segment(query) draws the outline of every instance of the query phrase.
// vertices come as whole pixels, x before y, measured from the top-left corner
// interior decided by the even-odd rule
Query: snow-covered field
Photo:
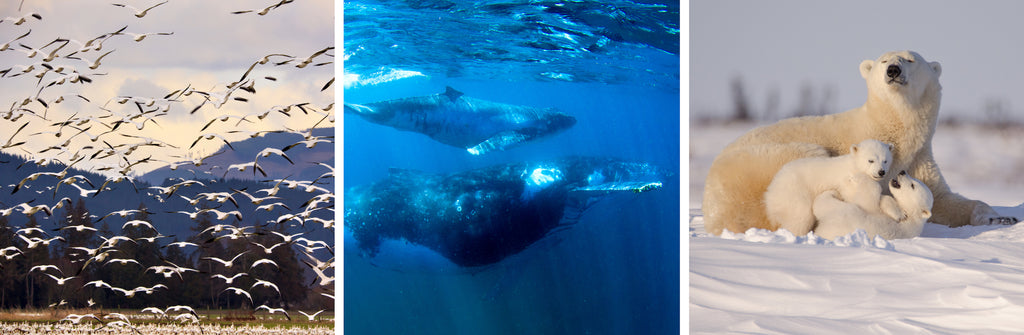
[[[690,171],[689,252],[689,331],[693,333],[805,334],[1024,334],[1024,225],[951,228],[927,223],[921,238],[888,241],[868,238],[865,234],[854,234],[828,241],[812,235],[796,237],[786,232],[752,231],[714,236],[705,232],[700,207],[705,176],[714,157],[725,145],[755,125],[739,124],[726,126],[693,126],[689,129]],[[952,190],[971,198],[984,200],[1002,213],[1024,219],[1024,173],[1024,132],[1011,130],[1000,131],[973,126],[939,127],[932,143],[936,158]]]

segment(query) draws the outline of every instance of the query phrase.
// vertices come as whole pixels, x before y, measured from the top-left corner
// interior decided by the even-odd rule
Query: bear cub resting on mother
[[[864,229],[870,237],[877,235],[887,239],[912,238],[920,235],[926,222],[930,218],[933,201],[932,193],[924,184],[901,171],[889,184],[890,195],[881,196],[882,202],[895,201],[899,210],[895,213],[883,213],[868,211],[854,204],[840,200],[836,191],[832,190],[820,194],[813,202],[813,212],[817,220],[817,225],[814,230],[816,235],[829,239],[848,234],[857,229]]]
[[[835,191],[838,198],[860,207],[866,212],[881,213],[884,207],[886,212],[894,215],[899,210],[890,198],[881,197],[882,189],[879,181],[884,178],[892,159],[891,150],[892,146],[870,138],[852,146],[848,154],[834,157],[810,157],[795,160],[784,165],[770,183],[764,196],[766,209],[769,221],[774,225],[786,229],[796,235],[804,235],[813,229],[816,221],[811,207],[817,196],[827,191]],[[887,198],[891,201],[882,203]]]

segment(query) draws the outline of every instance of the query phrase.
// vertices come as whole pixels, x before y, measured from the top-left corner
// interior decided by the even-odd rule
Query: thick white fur
[[[932,155],[931,141],[935,131],[941,97],[939,78],[942,69],[939,63],[926,61],[921,55],[910,51],[887,52],[875,60],[864,60],[860,66],[860,73],[867,83],[868,94],[865,105],[837,114],[784,119],[774,124],[755,128],[728,145],[713,162],[707,178],[702,207],[706,231],[719,235],[724,229],[740,233],[752,227],[773,230],[780,228],[768,220],[764,203],[764,194],[776,172],[785,164],[796,159],[838,155],[851,145],[866,139],[877,139],[894,145],[892,171],[907,171],[918,178],[932,190],[936,206],[932,222],[955,227],[969,224],[982,225],[1000,217],[984,202],[969,199],[952,192],[946,183]],[[891,81],[887,78],[887,69],[891,64],[900,68],[899,80]]]
[[[815,197],[828,190],[836,191],[840,197],[869,211],[880,212],[879,198],[882,191],[879,181],[884,177],[891,161],[891,146],[871,138],[851,146],[849,154],[833,157],[813,157],[798,159],[784,165],[775,176],[765,192],[765,206],[769,221],[780,228],[784,228],[797,235],[803,235],[811,231],[815,223],[812,207]]]
[[[814,200],[813,209],[814,214],[817,219],[817,225],[814,230],[816,235],[829,239],[848,234],[858,229],[864,229],[870,237],[877,235],[887,239],[910,238],[919,236],[923,229],[924,224],[931,215],[933,196],[929,189],[920,181],[902,173],[891,181],[889,189],[893,196],[885,195],[881,199],[894,199],[900,211],[894,215],[871,211],[866,211],[859,206],[840,199],[838,192],[832,191],[827,191],[821,194]]]

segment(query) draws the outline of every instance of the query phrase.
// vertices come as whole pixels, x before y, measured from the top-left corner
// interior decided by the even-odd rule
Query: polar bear
[[[929,189],[920,181],[909,176],[904,170],[889,182],[889,188],[891,195],[884,195],[881,199],[893,199],[898,206],[899,212],[892,214],[868,211],[854,204],[841,200],[837,191],[825,191],[814,200],[813,213],[817,220],[817,224],[814,230],[816,235],[829,239],[848,234],[857,229],[864,229],[870,237],[877,235],[887,239],[912,238],[920,235],[926,221],[930,218],[934,199]]]
[[[764,197],[766,211],[769,221],[775,226],[786,229],[796,235],[805,235],[814,228],[815,219],[812,208],[815,197],[828,190],[835,190],[841,199],[857,205],[870,212],[879,212],[881,207],[880,200],[882,189],[879,181],[883,179],[892,160],[891,146],[876,140],[868,139],[851,146],[848,154],[832,157],[811,157],[793,160],[781,167],[767,188]]]
[[[939,62],[929,62],[916,52],[908,51],[886,52],[875,60],[865,60],[860,65],[860,72],[867,84],[868,96],[864,105],[842,113],[785,119],[773,124],[755,128],[728,145],[713,161],[706,182],[702,208],[707,231],[718,235],[725,229],[740,233],[750,228],[775,230],[780,228],[768,221],[763,199],[765,191],[777,171],[785,164],[795,159],[819,156],[835,156],[853,144],[865,139],[877,139],[894,145],[892,171],[907,170],[930,188],[936,205],[931,221],[953,227],[970,224],[979,225],[996,223],[1013,224],[1017,218],[1001,217],[988,205],[980,201],[968,199],[951,191],[946,183],[932,154],[931,142],[936,126],[941,95],[939,80],[941,69]]]

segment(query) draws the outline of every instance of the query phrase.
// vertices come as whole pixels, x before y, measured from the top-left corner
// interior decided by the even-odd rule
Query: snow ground
[[[828,241],[812,235],[798,237],[784,231],[751,230],[743,233],[714,236],[705,232],[700,207],[704,178],[713,158],[726,144],[756,125],[738,124],[710,126],[690,126],[689,297],[689,329],[693,333],[821,334],[1024,334],[1024,224],[953,228],[927,223],[921,238],[888,241],[870,238],[861,232]],[[1002,213],[1024,219],[1024,197],[1019,190],[1024,184],[1024,175],[1018,173],[1024,165],[1024,136],[975,126],[939,127],[932,144],[937,160],[952,189],[968,197],[986,201]]]

